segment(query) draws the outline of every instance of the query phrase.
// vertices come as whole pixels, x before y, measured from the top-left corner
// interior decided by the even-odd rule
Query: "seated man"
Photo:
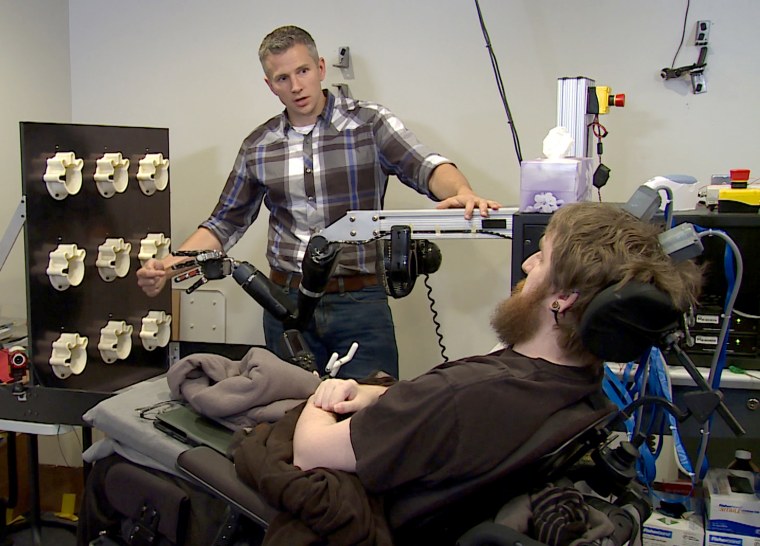
[[[406,485],[425,486],[472,478],[490,470],[531,436],[550,415],[601,389],[602,362],[582,345],[578,331],[581,316],[594,296],[609,285],[638,281],[652,283],[671,297],[674,307],[684,310],[695,301],[701,279],[700,269],[692,262],[675,263],[663,252],[657,237],[660,230],[611,204],[581,203],[564,206],[552,216],[539,250],[521,265],[528,276],[495,311],[491,324],[507,348],[482,356],[471,357],[441,365],[411,381],[401,381],[389,387],[362,385],[353,380],[328,380],[322,383],[303,409],[296,426],[293,441],[293,463],[303,470],[321,467],[355,473],[369,493],[383,493]]]

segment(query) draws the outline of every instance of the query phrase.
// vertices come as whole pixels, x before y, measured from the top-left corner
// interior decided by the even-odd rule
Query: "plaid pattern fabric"
[[[258,127],[244,140],[216,207],[208,220],[201,225],[211,230],[223,243],[226,250],[235,244],[257,217],[263,202],[270,211],[267,258],[272,268],[297,273],[311,235],[343,217],[348,210],[382,209],[389,175],[394,175],[406,185],[434,199],[428,188],[428,182],[434,168],[450,161],[421,144],[412,132],[389,110],[375,103],[334,96],[328,91],[324,91],[327,99],[325,108],[311,131],[304,135],[293,128],[284,112]],[[375,272],[376,245],[347,245],[341,254],[335,274],[344,275]]]

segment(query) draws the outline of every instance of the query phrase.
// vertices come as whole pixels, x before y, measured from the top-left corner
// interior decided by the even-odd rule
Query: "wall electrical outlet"
[[[337,61],[332,65],[339,68],[349,68],[350,62],[350,50],[349,46],[340,46],[338,49]]]
[[[695,45],[698,46],[703,46],[708,44],[709,39],[709,35],[711,24],[710,20],[700,20],[696,22]]]
[[[707,92],[706,81],[703,70],[693,71],[690,73],[690,77],[692,85],[692,89],[694,94],[699,94]]]

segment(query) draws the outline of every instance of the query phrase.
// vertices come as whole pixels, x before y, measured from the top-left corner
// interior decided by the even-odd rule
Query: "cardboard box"
[[[723,534],[760,538],[760,499],[755,493],[757,475],[750,472],[725,469],[710,469],[703,482],[703,487],[705,495],[706,523],[707,530]]]
[[[706,536],[705,546],[760,546],[760,537],[754,537],[724,533],[720,533],[713,531],[707,531]]]
[[[643,546],[702,546],[704,542],[705,532],[701,517],[693,514],[687,519],[677,519],[655,512],[644,523],[642,536]]]
[[[568,203],[592,200],[592,160],[588,158],[565,158],[553,160],[546,159],[540,160],[526,160],[521,163],[521,177],[520,212],[552,212],[562,205]]]

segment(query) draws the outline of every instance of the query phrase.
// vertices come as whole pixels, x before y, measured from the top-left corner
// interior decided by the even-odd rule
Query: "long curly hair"
[[[553,214],[545,232],[545,238],[551,242],[552,253],[548,282],[554,292],[577,293],[578,298],[559,323],[560,342],[568,353],[593,359],[582,345],[578,331],[581,318],[592,299],[602,290],[614,284],[622,286],[631,281],[652,283],[670,297],[675,308],[684,311],[696,303],[702,284],[702,269],[692,261],[675,262],[663,251],[657,236],[663,231],[661,226],[641,221],[618,206],[613,204],[584,202],[565,205]]]

